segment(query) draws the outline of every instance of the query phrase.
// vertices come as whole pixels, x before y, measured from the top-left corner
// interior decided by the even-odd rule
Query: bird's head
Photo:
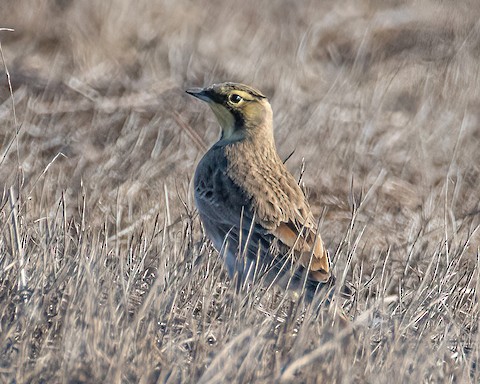
[[[267,98],[259,91],[249,86],[243,84],[227,82],[228,83],[215,84],[205,88],[198,88],[188,89],[186,92],[208,103],[215,115],[222,129],[222,133],[221,140],[232,142],[251,137],[263,136],[273,141],[272,122],[272,110]]]

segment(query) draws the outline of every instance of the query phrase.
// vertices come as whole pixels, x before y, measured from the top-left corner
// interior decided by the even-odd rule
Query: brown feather
[[[310,265],[309,272],[310,278],[323,282],[330,278],[329,257],[321,238],[316,232],[315,220],[303,192],[294,178],[279,158],[274,145],[267,140],[256,138],[256,140],[246,139],[225,148],[225,153],[229,163],[228,174],[234,182],[243,188],[251,199],[252,211],[256,213],[255,220],[288,247],[294,250],[293,256],[304,268]]]
[[[329,263],[329,259],[328,254],[323,245],[323,242],[320,237],[310,228],[305,227],[299,231],[296,230],[294,226],[290,226],[286,223],[282,223],[271,233],[275,236],[283,243],[294,250],[294,255],[305,268],[310,264],[310,276],[319,281],[327,281],[330,276]]]

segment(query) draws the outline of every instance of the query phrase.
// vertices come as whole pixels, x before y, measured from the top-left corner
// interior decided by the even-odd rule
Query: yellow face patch
[[[234,128],[235,124],[234,117],[228,109],[221,105],[216,103],[208,103],[214,113],[222,129],[223,133],[223,138],[228,139],[232,136],[234,132]]]

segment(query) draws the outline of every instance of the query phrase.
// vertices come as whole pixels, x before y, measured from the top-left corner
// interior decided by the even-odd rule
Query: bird
[[[333,287],[335,278],[332,272],[329,254],[318,231],[318,227],[305,194],[278,154],[274,138],[272,109],[267,97],[257,89],[241,83],[226,82],[211,85],[207,87],[186,89],[187,93],[207,103],[213,112],[221,128],[220,138],[203,156],[196,167],[193,186],[195,203],[206,234],[223,258],[230,277],[236,281],[238,290],[248,282],[262,281],[268,287],[277,285],[288,291],[296,292],[296,297],[306,292],[305,297],[311,301],[317,292],[324,287]]]

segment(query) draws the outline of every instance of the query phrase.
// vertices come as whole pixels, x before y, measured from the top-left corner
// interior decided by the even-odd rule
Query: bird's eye
[[[236,104],[240,103],[243,99],[240,95],[233,93],[234,94],[230,94],[228,98],[231,103]]]

